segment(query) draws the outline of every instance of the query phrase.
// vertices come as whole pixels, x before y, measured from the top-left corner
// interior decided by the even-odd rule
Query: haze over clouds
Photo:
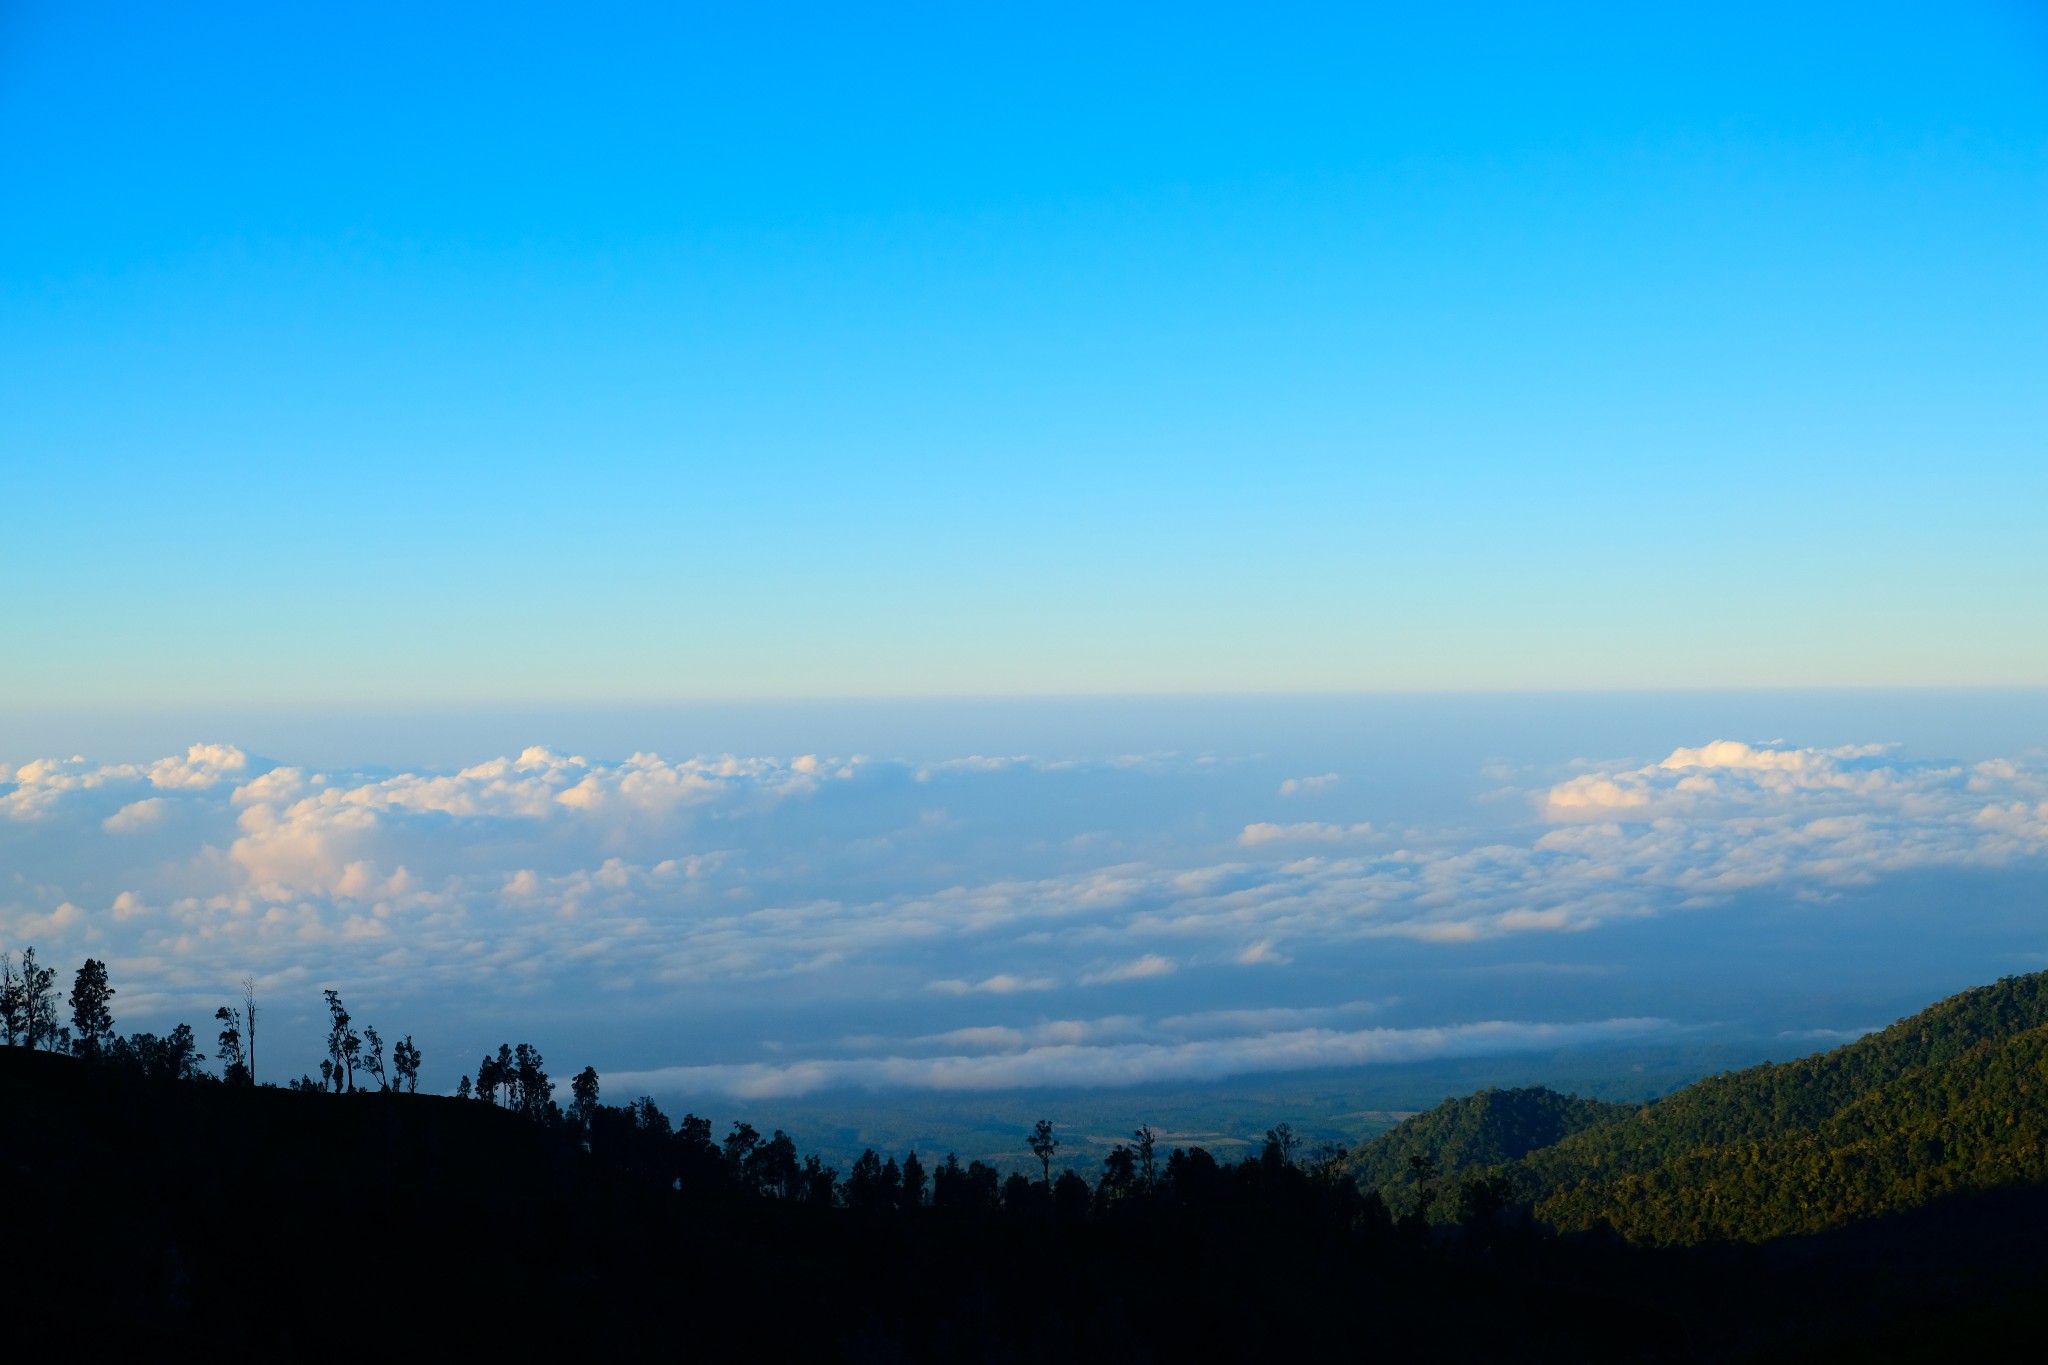
[[[991,1012],[915,1049],[818,1037],[753,1059],[729,1037],[707,1058],[686,1043],[645,1074],[672,1085],[768,1096],[844,1084],[955,1088],[1196,1078],[1653,1032],[1671,1025],[1637,1015],[1519,1021],[1463,1014],[1412,1027],[1337,1028],[1282,1014],[1320,965],[1383,940],[1433,945],[1447,968],[1474,945],[1710,913],[1744,893],[1821,898],[1913,871],[2036,868],[2048,849],[2048,766],[2037,753],[1963,764],[1902,760],[1882,743],[1821,748],[1710,739],[1648,761],[1588,762],[1519,788],[1501,824],[1383,829],[1365,820],[1249,822],[1226,832],[1172,817],[1176,803],[1229,791],[1248,809],[1302,799],[1211,755],[904,762],[853,755],[590,758],[535,746],[449,771],[347,772],[276,763],[214,741],[143,764],[24,758],[0,770],[0,840],[14,877],[0,893],[0,943],[35,943],[47,959],[108,958],[132,1008],[197,1009],[246,972],[300,994],[332,981],[375,994],[387,1010],[433,1013],[455,991],[487,1008],[683,1019],[721,1002],[797,1010],[822,1001],[885,1012],[917,998]],[[1122,783],[1117,827],[1066,829],[1070,802],[1106,782]],[[1167,990],[1205,1007],[1149,1024]],[[1058,1018],[1098,1020],[1049,1034]]]

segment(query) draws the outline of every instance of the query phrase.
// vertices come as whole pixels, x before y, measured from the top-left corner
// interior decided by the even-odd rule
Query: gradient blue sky
[[[645,8],[134,6],[26,3],[0,13],[0,707],[1018,693],[2048,682],[2048,20],[2027,4],[1740,6]]]

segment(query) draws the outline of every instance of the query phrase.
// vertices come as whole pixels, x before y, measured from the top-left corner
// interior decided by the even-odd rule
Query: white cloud
[[[103,828],[117,833],[134,831],[159,823],[169,810],[169,803],[159,796],[130,803],[122,807],[114,814],[102,821]]]
[[[1372,829],[1369,823],[1346,825],[1317,822],[1291,824],[1257,823],[1244,826],[1239,842],[1247,847],[1280,842],[1311,843],[1345,843],[1362,841],[1371,838]]]
[[[1654,766],[1591,771],[1551,787],[1538,798],[1538,808],[1548,820],[1649,820],[1664,816],[1708,816],[1781,803],[1800,794],[1811,797],[1835,796],[1876,803],[1928,790],[1930,785],[1951,786],[1959,770],[1911,771],[1877,762],[1890,746],[1874,744],[1827,749],[1758,747],[1738,741],[1720,740],[1694,748],[1680,747]]]
[[[1153,978],[1171,974],[1176,971],[1178,965],[1173,959],[1157,954],[1148,953],[1134,960],[1083,975],[1080,982],[1085,985],[1104,984]]]
[[[1924,868],[2010,868],[2048,854],[2048,756],[2024,755],[1964,765],[1911,764],[1876,746],[1816,750],[1715,741],[1651,762],[1590,763],[1531,794],[1532,816],[1480,832],[1312,823],[1243,825],[1227,860],[1216,856],[1216,833],[1163,832],[1141,800],[1122,816],[1069,805],[1091,772],[1126,782],[1212,782],[1191,764],[1051,764],[1022,759],[933,766],[927,781],[947,783],[942,822],[917,767],[860,759],[636,756],[616,763],[536,747],[449,772],[360,773],[263,766],[227,745],[198,745],[158,762],[103,766],[81,758],[12,762],[1,785],[0,944],[91,939],[95,953],[146,964],[133,989],[294,970],[392,983],[419,998],[483,997],[508,1008],[565,993],[659,1001],[916,1001],[929,1010],[1024,1008],[1069,989],[1168,973],[1274,991],[1341,947],[1392,937],[1442,945],[1446,962],[1479,939],[1583,933],[1764,890],[1810,897]],[[1117,1045],[1179,1046],[1147,1036]],[[1102,839],[1073,840],[1121,819]],[[1023,1051],[1056,1045],[1030,1034]]]
[[[1318,794],[1334,789],[1339,784],[1339,776],[1334,772],[1319,775],[1286,779],[1280,784],[1279,793],[1282,797]]]
[[[216,744],[194,744],[189,747],[184,758],[165,758],[149,766],[149,780],[153,786],[166,789],[206,789],[230,779],[230,775],[242,772],[248,767],[248,758],[238,747]]]
[[[955,995],[973,992],[1000,994],[1012,994],[1017,992],[1051,990],[1056,984],[1051,977],[1029,977],[1012,973],[1001,973],[973,983],[962,979],[950,979],[935,981],[929,985],[932,990]]]
[[[1620,1018],[1581,1023],[1556,1024],[1490,1021],[1439,1028],[1340,1030],[1307,1028],[1245,1036],[1175,1042],[1130,1042],[1095,1045],[1064,1043],[938,1056],[891,1056],[673,1067],[606,1077],[627,1092],[717,1094],[750,1099],[788,1098],[831,1088],[904,1088],[939,1091],[980,1091],[1059,1086],[1130,1086],[1167,1081],[1200,1082],[1259,1072],[1278,1072],[1579,1046],[1669,1033],[1669,1021],[1645,1018]]]

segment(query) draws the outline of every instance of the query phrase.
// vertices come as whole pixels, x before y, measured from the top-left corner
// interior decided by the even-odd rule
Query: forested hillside
[[[1534,1204],[1535,1216],[1564,1230],[1588,1228],[1603,1220],[1634,1240],[1689,1243],[1715,1238],[1757,1240],[1830,1228],[1856,1218],[1917,1207],[1939,1196],[2048,1178],[2048,1026],[2007,1038],[1986,1039],[1947,1061],[1912,1069],[1817,1121],[1793,1121],[1771,1136],[1671,1151],[1658,1165],[1613,1177],[1587,1171],[1574,1185],[1555,1184]],[[1541,1153],[1513,1177],[1520,1183],[1533,1171],[1556,1172],[1573,1153],[1568,1150]]]
[[[1447,1102],[1358,1149],[1348,1167],[1363,1187],[1382,1189],[1396,1209],[1427,1201],[1432,1179],[1492,1182],[1494,1202],[1521,1205],[1540,1223],[1564,1232],[1609,1226],[1634,1241],[1687,1244],[1720,1239],[1751,1241],[1824,1230],[1870,1215],[1912,1209],[1944,1195],[2048,1178],[2048,974],[2034,974],[1967,991],[1854,1043],[1814,1057],[1709,1078],[1633,1110],[1540,1091],[1491,1092]]]
[[[1350,1157],[1347,1169],[1362,1191],[1377,1191],[1392,1209],[1412,1205],[1418,1186],[1430,1180],[1451,1180],[1478,1170],[1501,1166],[1589,1127],[1634,1113],[1632,1108],[1560,1093],[1541,1087],[1490,1089],[1449,1101],[1407,1119],[1392,1130],[1360,1146]]]

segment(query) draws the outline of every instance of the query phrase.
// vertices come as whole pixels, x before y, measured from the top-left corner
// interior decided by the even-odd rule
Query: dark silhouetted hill
[[[936,1157],[866,1153],[843,1175],[742,1124],[720,1140],[692,1115],[673,1122],[651,1103],[597,1105],[595,1073],[568,1110],[409,1094],[260,1088],[18,1048],[0,1048],[1,1318],[11,1352],[347,1361],[359,1356],[785,1356],[886,1361],[1259,1359],[1358,1354],[1517,1361],[1943,1359],[1988,1354],[2048,1329],[2048,988],[2030,976],[1966,993],[1834,1053],[1715,1077],[1640,1108],[1607,1105],[1540,1089],[1488,1090],[1414,1117],[1351,1155],[1299,1151],[1282,1124],[1259,1153],[1225,1161],[1199,1149],[1155,1151],[1143,1131],[1113,1150],[1093,1183],[1070,1171],[1050,1185]],[[1416,1210],[1426,1184],[1435,1224]]]

